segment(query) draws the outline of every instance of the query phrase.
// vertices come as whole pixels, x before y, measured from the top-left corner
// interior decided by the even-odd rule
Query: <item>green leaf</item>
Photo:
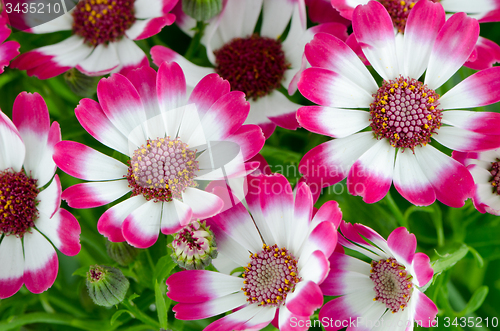
[[[482,286],[476,290],[467,304],[467,306],[460,312],[460,316],[465,316],[475,311],[481,306],[485,299],[489,291],[489,290],[488,286]]]
[[[44,313],[31,313],[29,314],[22,314],[6,321],[0,322],[0,331],[5,331],[19,328],[20,326],[37,323],[42,323],[56,325],[65,325],[80,329],[91,331],[99,330],[100,331],[110,331],[116,329],[120,324],[119,322],[114,326],[108,326],[102,321],[84,319],[77,319],[68,315]]]
[[[162,281],[170,275],[171,271],[175,268],[176,264],[169,255],[166,255],[159,259],[154,271],[154,275],[153,280],[156,281],[160,282]]]
[[[479,268],[482,268],[484,265],[484,261],[482,257],[473,247],[469,246],[468,245],[469,250],[474,257],[474,258],[476,261]]]
[[[450,254],[449,253],[443,256],[437,260],[433,262],[431,264],[434,270],[435,275],[436,274],[446,270],[450,268],[463,258],[467,253],[469,250],[467,245],[463,244],[462,244],[459,249],[458,249],[454,252]],[[439,255],[439,253],[435,252]]]
[[[87,277],[87,273],[89,270],[89,266],[83,266],[74,271],[72,275],[74,276],[76,275],[81,276],[85,278]]]
[[[156,308],[161,328],[167,329],[168,325],[168,311],[169,305],[167,305],[165,298],[166,288],[166,284],[162,281],[156,280],[155,285],[155,298]]]
[[[129,311],[125,309],[121,309],[121,310],[116,311],[111,318],[110,323],[112,326],[115,323],[116,319],[124,313],[128,313],[132,318],[135,318],[135,316]]]

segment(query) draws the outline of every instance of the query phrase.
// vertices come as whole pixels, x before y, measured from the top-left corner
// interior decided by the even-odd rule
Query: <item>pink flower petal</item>
[[[426,254],[422,253],[416,253],[413,257],[412,263],[413,273],[417,281],[417,286],[421,287],[425,286],[432,278],[434,273],[432,268],[430,264],[430,258]]]
[[[62,190],[60,181],[58,175],[56,174],[53,180],[48,187],[47,187],[42,191],[38,194],[37,199],[38,203],[37,207],[38,211],[46,214],[49,218],[53,216],[58,210],[60,206],[61,200],[61,196]]]
[[[162,204],[154,201],[150,200],[139,207],[126,217],[123,223],[122,228],[123,237],[125,238],[130,245],[139,248],[147,248],[153,245],[156,241],[159,235],[161,220]]]
[[[387,139],[378,140],[375,145],[362,155],[353,165],[350,170],[347,180],[347,186],[350,194],[363,197],[363,201],[367,203],[373,203],[379,201],[386,195],[390,188],[392,181],[394,165],[394,158],[395,148],[390,145]]]
[[[223,297],[233,293],[241,291],[244,281],[240,278],[216,272],[201,270],[189,270],[172,274],[166,281],[168,287],[167,296],[174,301],[182,303],[197,303],[206,302],[214,299]]]
[[[175,21],[175,16],[171,14],[165,16],[145,19],[146,20],[136,20],[129,29],[125,31],[127,37],[133,40],[140,40],[145,39],[157,34],[161,31],[163,27],[170,25]]]
[[[55,246],[64,254],[69,256],[73,256],[79,253],[81,248],[80,241],[80,237],[81,229],[78,221],[72,214],[64,209],[59,209],[58,212],[49,219],[47,216],[41,214],[35,224],[37,229],[45,235],[52,243]]]
[[[436,198],[443,203],[449,206],[457,208],[463,206],[466,199],[472,196],[474,187],[473,179],[468,170],[463,165],[442,153],[428,144],[427,146],[419,148],[415,148],[415,153],[417,161],[435,190]]]
[[[434,139],[443,145],[453,150],[457,150],[465,152],[484,151],[495,149],[500,147],[500,135],[492,135],[474,132],[455,127],[443,126],[434,137]]]
[[[492,135],[500,135],[500,128],[498,124],[500,120],[500,114],[492,112],[463,111],[462,111],[459,110],[455,111],[447,111],[443,112],[442,122],[452,126],[470,131]]]
[[[302,316],[308,316],[312,314],[316,309],[322,306],[323,302],[323,295],[321,290],[315,282],[311,281],[301,281],[295,288],[294,292],[288,295],[285,305],[292,313]]]
[[[116,200],[125,194],[131,191],[127,180],[118,180],[116,181],[83,183],[74,185],[66,189],[62,194],[62,199],[66,201],[71,208],[91,208],[104,205]]]
[[[412,263],[413,257],[415,253],[417,243],[416,238],[414,234],[410,234],[407,229],[403,227],[400,227],[391,232],[387,240],[387,243],[391,251],[398,262],[404,263],[408,268]]]
[[[103,180],[121,179],[126,176],[128,167],[117,160],[95,150],[81,143],[70,141],[62,141],[56,145],[54,156],[54,160],[60,169],[74,177],[92,181]]]
[[[163,203],[163,207],[161,225],[161,232],[164,234],[171,234],[175,233],[179,231],[189,223],[193,217],[192,214],[193,214],[192,209],[189,205],[180,201],[176,199],[171,200],[173,201]]]
[[[311,281],[317,284],[321,284],[326,277],[330,269],[330,265],[328,260],[324,253],[318,250],[312,253],[307,259],[301,268],[299,274],[303,281]]]
[[[18,173],[21,169],[25,156],[25,147],[21,137],[17,129],[9,118],[4,113],[0,111],[0,140],[3,144],[0,150],[0,169],[14,168],[12,169]]]
[[[337,230],[332,222],[327,221],[321,223],[314,228],[307,238],[303,245],[302,250],[300,254],[300,259],[299,264],[301,265],[306,262],[311,254],[318,250],[322,252],[327,258],[331,255],[334,250],[337,243]]]
[[[345,18],[349,20],[352,20],[354,10],[355,6],[348,3],[348,0],[331,0],[331,6],[335,9]]]
[[[314,216],[311,222],[313,224],[318,224],[324,221],[328,221],[333,223],[336,228],[338,228],[342,219],[342,213],[337,202],[332,200],[331,200],[324,203],[319,209]]]
[[[440,106],[444,109],[458,109],[478,107],[492,104],[500,101],[500,67],[495,67],[480,71],[468,77],[443,95],[439,100],[440,102]]]
[[[415,305],[415,315],[414,317],[417,324],[423,327],[430,327],[435,324],[435,320],[438,310],[436,306],[433,301],[424,294],[418,290],[415,290],[412,296],[411,300],[415,300],[414,307]]]
[[[369,277],[371,268],[370,264],[353,257],[343,254],[337,252],[333,252],[329,259],[331,268],[330,272],[324,281],[320,286],[324,295],[333,296],[348,294],[360,291],[373,291],[374,286],[373,282]]]
[[[310,323],[310,316],[301,316],[293,313],[284,306],[279,308],[278,313],[278,320],[275,324],[273,320],[273,325],[281,331],[297,331],[308,330],[309,328],[306,323]]]
[[[472,59],[472,54],[464,65],[469,68],[476,70],[483,70],[492,67],[496,63],[500,63],[500,46],[494,42],[488,39],[481,37],[479,37],[474,50],[475,57]]]
[[[428,85],[431,89],[436,89],[449,79],[467,60],[472,52],[476,43],[479,33],[479,25],[476,19],[467,17],[465,13],[458,13],[449,18],[440,31],[437,37],[431,53],[424,83]]]
[[[23,286],[24,260],[22,244],[21,239],[13,235],[3,237],[0,246],[0,262],[3,266],[0,270],[0,299],[5,299],[15,294]]]
[[[199,83],[195,86],[189,98],[188,104],[194,103],[200,115],[203,116],[210,108],[216,101],[224,95],[230,92],[230,87],[229,82],[218,75],[218,74],[213,73],[208,75],[201,79]],[[172,60],[167,62],[175,61],[175,59],[170,59]],[[158,47],[157,45],[152,48]],[[152,51],[153,54],[153,48]]]
[[[81,100],[75,110],[75,114],[79,122],[85,129],[88,132],[96,139],[105,145],[126,155],[128,154],[128,142],[126,137],[116,128],[103,111],[99,103],[91,99],[85,99]]]
[[[193,303],[180,303],[174,306],[172,310],[175,312],[175,318],[182,320],[194,320],[207,318],[227,312],[247,304],[246,299],[248,298],[240,291],[228,295],[203,302]]]
[[[372,1],[367,4],[356,7],[353,14],[353,29],[357,40],[363,50],[364,54],[375,70],[386,80],[394,79],[400,74],[400,70],[396,53],[396,48],[394,30],[392,20],[384,6],[377,1]]]
[[[119,65],[114,71],[119,73],[123,75],[127,75],[130,71],[144,66],[149,67],[149,60],[143,50],[133,41],[127,38],[123,38],[115,44],[116,48],[116,53],[118,57]]]
[[[54,248],[46,238],[41,235],[38,231],[32,229],[31,233],[27,232],[24,236],[24,253],[25,257],[24,272],[24,282],[27,289],[33,293],[39,293],[43,292],[52,286],[57,276],[58,268],[58,260],[56,252]]]
[[[108,44],[98,44],[94,49],[90,55],[83,60],[78,62],[76,68],[83,73],[89,76],[99,76],[107,74],[120,67],[121,64],[118,56],[117,45],[120,44],[127,43],[127,38],[123,38],[120,42],[111,42]]]
[[[213,216],[219,212],[223,206],[223,202],[220,198],[215,195],[205,191],[195,188],[189,188],[188,186],[182,194],[183,201],[191,208],[193,213],[192,217],[202,219],[207,218]]]

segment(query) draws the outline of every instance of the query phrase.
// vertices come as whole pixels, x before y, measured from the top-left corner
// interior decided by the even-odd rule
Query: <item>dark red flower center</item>
[[[216,59],[216,66],[215,71],[223,78],[229,81],[232,90],[241,91],[245,93],[247,98],[251,98],[255,100],[268,94],[280,87],[285,73],[289,66],[286,61],[280,40],[264,37],[255,34],[246,38],[235,38],[218,50],[214,51]]]
[[[494,191],[495,192],[500,195],[499,187],[500,185],[500,161],[498,158],[497,161],[492,163],[490,171],[492,177],[490,181]]]
[[[250,254],[250,262],[247,266],[243,275],[245,287],[241,289],[247,297],[247,301],[251,303],[258,303],[259,306],[270,306],[277,307],[284,302],[288,294],[294,291],[296,285],[300,280],[298,273],[297,261],[293,255],[285,248],[280,248],[276,245],[270,246],[264,245],[262,250],[258,253]]]
[[[37,187],[37,180],[26,176],[24,172],[15,173],[7,169],[0,173],[0,233],[11,234],[21,237],[32,227],[34,227],[34,222],[38,216],[38,212],[36,207],[37,203],[36,197],[38,196],[39,191]]]
[[[400,33],[404,32],[406,24],[410,11],[419,0],[410,0],[406,1],[398,0],[378,0],[386,9],[391,17],[394,26]],[[441,0],[430,0],[433,2],[438,2]]]
[[[413,151],[415,147],[425,145],[430,142],[432,135],[440,128],[442,115],[440,109],[437,109],[439,96],[436,92],[417,80],[412,78],[405,78],[401,77],[394,80],[384,81],[382,85],[377,92],[373,95],[374,101],[370,106],[371,121],[370,125],[378,139],[387,138],[394,147],[404,149],[409,148]]]
[[[73,24],[73,32],[78,35],[84,38],[85,42],[94,46],[105,43],[108,43],[120,39],[135,21],[134,8],[134,0],[80,0],[73,12],[74,23]]]
[[[372,266],[370,278],[374,284],[374,290],[376,294],[374,301],[378,301],[385,304],[388,309],[395,313],[405,308],[409,301],[413,291],[412,276],[408,274],[404,266],[400,265],[394,258],[389,258],[386,260],[372,261],[371,266]]]
[[[154,140],[148,140],[146,146],[142,146],[135,151],[130,161],[127,177],[133,195],[137,195],[142,194],[147,200],[162,201],[170,201],[174,198],[178,199],[182,199],[182,193],[188,187],[193,187],[197,185],[193,179],[198,168],[198,161],[195,160],[196,156],[196,150],[190,150],[187,145],[178,139],[172,139],[168,138],[158,138]]]

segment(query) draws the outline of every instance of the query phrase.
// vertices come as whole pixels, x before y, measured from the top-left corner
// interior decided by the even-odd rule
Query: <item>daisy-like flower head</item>
[[[429,257],[423,253],[415,253],[416,247],[416,238],[403,227],[395,229],[386,240],[373,230],[361,224],[351,224],[342,222],[340,229],[342,233],[338,238],[338,242],[343,246],[361,253],[372,261],[369,263],[336,251],[329,257],[330,264],[334,266],[321,286],[324,294],[332,296],[340,296],[327,303],[321,308],[319,316],[326,330],[337,330],[347,326],[353,326],[361,330],[370,330],[376,325],[385,330],[413,330],[414,322],[423,327],[429,327],[435,324],[435,318],[438,311],[436,306],[419,288],[427,284],[433,278],[433,270],[429,262]]]
[[[464,0],[429,0],[441,4],[446,12],[451,13],[465,12],[470,17],[476,18],[480,23],[500,21],[500,1],[496,0],[480,0],[476,1]],[[500,46],[491,40],[482,37],[478,37],[474,50],[464,65],[475,70],[480,70],[492,67],[495,63],[500,62]],[[377,0],[386,8],[392,20],[397,37],[395,42],[401,44],[400,49],[404,41],[400,34],[404,33],[409,15],[413,8],[419,0],[409,0],[405,1],[397,0]],[[331,5],[335,8],[347,19],[352,20],[355,7],[361,4],[367,4],[369,0],[331,0]],[[365,57],[358,45],[355,36],[351,34],[346,43],[354,49],[367,65]]]
[[[475,208],[482,213],[489,213],[495,215],[500,216],[500,149],[481,152],[472,152],[466,153],[453,151],[453,158],[464,164],[470,172],[475,182],[475,190],[472,198]]]
[[[477,21],[459,12],[446,21],[442,5],[425,0],[417,3],[409,15],[404,36],[404,49],[397,51],[391,19],[385,8],[380,3],[373,1],[354,10],[353,30],[373,68],[383,77],[383,84],[379,87],[369,72],[356,55],[345,43],[330,35],[319,33],[306,47],[306,57],[313,67],[305,70],[298,85],[304,97],[322,106],[301,107],[297,113],[299,123],[308,130],[336,138],[310,150],[300,162],[299,169],[309,182],[319,183],[322,187],[334,184],[346,178],[350,194],[363,196],[365,202],[372,203],[381,200],[388,192],[392,181],[401,195],[415,205],[430,205],[437,199],[450,206],[459,207],[471,196],[474,184],[471,175],[464,166],[430,145],[431,138],[450,149],[464,152],[489,150],[500,146],[500,114],[446,109],[462,109],[492,104],[500,100],[500,68],[496,67],[475,73],[441,96],[435,91],[457,71],[469,56],[478,37],[479,29]],[[426,71],[424,82],[417,80]]]
[[[72,256],[77,254],[81,247],[79,242],[80,228],[78,221],[66,210],[59,208],[61,200],[61,186],[58,176],[54,175],[56,167],[52,159],[55,144],[61,140],[60,128],[57,122],[50,124],[48,109],[41,95],[23,92],[16,99],[13,106],[13,122],[0,110],[0,266],[0,299],[14,295],[24,283],[28,290],[34,293],[40,293],[51,287],[56,278],[58,270],[58,259],[53,244],[64,254]]]
[[[229,83],[215,74],[204,77],[186,99],[186,82],[181,68],[175,63],[164,63],[157,72],[148,66],[131,71],[126,77],[120,74],[114,74],[109,78],[100,80],[97,89],[98,103],[90,99],[83,99],[75,111],[78,120],[91,135],[105,145],[127,156],[129,160],[127,165],[80,143],[65,140],[57,144],[54,159],[61,169],[71,175],[91,182],[74,185],[63,192],[63,198],[73,208],[90,208],[105,205],[131,192],[131,197],[107,210],[98,220],[98,230],[112,242],[126,241],[135,247],[144,248],[154,244],[161,230],[164,234],[175,233],[189,223],[192,217],[203,219],[218,213],[223,207],[223,201],[218,197],[197,187],[199,182],[226,179],[229,185],[233,178],[243,177],[259,165],[255,163],[243,164],[263,147],[264,138],[259,127],[255,125],[242,125],[250,109],[242,92],[230,92]]]
[[[35,76],[41,79],[47,79],[61,74],[74,67],[83,73],[90,76],[99,76],[114,72],[125,74],[132,69],[149,64],[145,53],[132,41],[148,38],[160,32],[163,27],[174,22],[176,16],[168,12],[174,7],[178,0],[80,0],[71,11],[53,20],[43,24],[34,26],[27,22],[26,31],[34,33],[46,33],[67,30],[72,30],[72,36],[63,41],[56,44],[39,48],[22,54],[12,62],[12,66],[22,70],[27,70],[28,76]],[[29,12],[24,20],[29,21]]]
[[[296,129],[298,125],[294,115],[299,105],[292,102],[277,89],[283,86],[292,95],[297,89],[297,82],[301,71],[307,66],[303,55],[304,45],[313,38],[314,33],[321,31],[333,34],[344,40],[347,36],[345,26],[339,23],[329,23],[307,29],[304,0],[225,0],[222,12],[211,20],[206,27],[201,43],[206,46],[208,58],[214,67],[210,68],[195,65],[173,51],[162,46],[154,46],[151,51],[154,63],[158,65],[165,61],[177,61],[186,72],[188,85],[193,86],[206,74],[216,72],[229,81],[232,89],[244,92],[251,105],[251,112],[246,122],[260,125],[266,137],[270,136],[277,125],[290,129]],[[188,34],[193,35],[192,29],[196,23],[193,19],[184,14],[179,5],[174,11],[178,18],[177,24]],[[262,10],[262,26],[259,33],[253,33]],[[282,42],[280,38],[291,19],[291,25],[286,39]]]
[[[19,54],[19,50],[20,46],[18,42],[14,41],[10,41],[4,42],[9,36],[11,32],[7,25],[8,23],[8,19],[3,8],[3,4],[0,0],[0,74],[4,72],[4,67],[8,66],[10,61]]]
[[[290,185],[283,175],[267,175],[249,176],[249,190],[246,200],[248,210],[240,203],[207,221],[215,235],[219,256],[213,262],[220,272],[197,270],[184,271],[174,274],[167,279],[168,290],[167,295],[173,300],[179,302],[173,309],[176,313],[176,318],[188,320],[206,318],[230,311],[236,311],[210,324],[205,330],[257,330],[263,328],[276,318],[280,330],[295,330],[294,323],[304,325],[314,311],[323,304],[323,295],[319,287],[328,273],[329,267],[328,259],[337,244],[337,228],[342,216],[336,201],[326,202],[313,217],[313,199],[307,183],[300,183],[294,196]],[[230,271],[243,267],[244,272],[238,277]]]

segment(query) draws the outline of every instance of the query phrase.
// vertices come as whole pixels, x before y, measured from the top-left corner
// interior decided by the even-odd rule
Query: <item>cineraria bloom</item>
[[[228,267],[221,268],[216,264],[220,272],[201,270],[191,270],[175,273],[167,279],[169,298],[180,303],[173,307],[176,319],[189,320],[201,319],[227,312],[234,311],[211,324],[204,330],[256,330],[264,328],[272,321],[280,330],[305,329],[293,327],[295,322],[304,326],[311,314],[323,304],[323,295],[319,286],[328,273],[330,267],[328,260],[337,243],[337,228],[342,216],[336,201],[326,202],[313,217],[313,199],[307,183],[300,183],[294,194],[286,178],[279,174],[250,176],[249,190],[246,200],[248,210],[240,203],[206,221],[215,235],[219,254],[214,263],[222,259],[229,260]],[[238,267],[243,272],[239,277],[230,271]]]
[[[206,74],[216,72],[230,83],[232,89],[244,92],[251,105],[251,110],[246,123],[257,124],[261,127],[267,139],[278,125],[288,129],[296,129],[298,125],[295,116],[299,105],[292,102],[282,93],[276,89],[285,87],[290,95],[296,92],[298,79],[306,64],[303,52],[305,44],[310,41],[315,33],[321,31],[331,33],[344,40],[347,36],[346,27],[339,23],[329,23],[307,29],[304,0],[225,0],[222,12],[208,22],[201,42],[206,46],[208,58],[214,67],[213,68],[197,66],[175,52],[163,46],[154,46],[151,51],[154,63],[158,65],[165,61],[174,61],[179,63],[186,73],[188,85],[193,86]],[[177,23],[184,31],[192,36],[196,21],[184,14],[179,6],[174,11],[178,19]],[[261,10],[263,15],[260,33],[254,33]],[[286,38],[282,43],[281,37],[291,19],[291,26]]]
[[[4,67],[9,65],[9,63],[13,58],[19,54],[19,48],[20,46],[18,42],[14,41],[10,41],[4,42],[10,35],[11,31],[7,26],[8,21],[6,16],[2,12],[2,5],[0,1],[0,74],[4,72]]]
[[[305,0],[306,5],[308,8],[308,15],[312,22],[319,23],[334,22],[338,22],[348,26],[351,24],[350,21],[341,16],[339,12],[334,8],[332,6],[330,0]]]
[[[465,12],[471,17],[478,19],[480,23],[489,22],[496,22],[500,21],[500,0],[430,0],[433,2],[441,4],[446,12],[450,13]],[[488,39],[479,36],[476,43],[476,47],[464,65],[475,70],[480,70],[488,68],[500,61],[500,46]],[[403,43],[403,39],[400,34],[404,33],[409,14],[415,5],[420,0],[409,0],[405,1],[397,0],[377,0],[386,8],[392,20],[395,30],[397,34],[396,43]],[[369,0],[331,0],[331,5],[338,10],[343,17],[352,20],[354,9],[357,5],[363,4],[367,4]],[[355,36],[351,35],[347,42],[358,54],[360,57],[365,58],[357,45]]]
[[[395,229],[386,240],[373,230],[361,224],[351,224],[342,222],[340,229],[342,233],[338,239],[339,244],[362,254],[371,260],[371,264],[337,251],[333,252],[329,260],[332,267],[326,279],[321,285],[324,295],[335,296],[340,296],[325,304],[320,310],[319,317],[327,331],[337,330],[349,326],[348,330],[370,330],[376,328],[382,330],[392,330],[396,331],[413,330],[415,321],[419,326],[426,327],[434,326],[437,311],[436,304],[418,289],[426,284],[433,278],[433,270],[431,266],[429,257],[423,253],[415,253],[416,247],[416,238],[403,227]]]
[[[83,73],[90,76],[99,76],[114,72],[126,74],[129,70],[149,64],[146,54],[132,41],[148,38],[160,32],[163,27],[174,22],[176,16],[168,12],[174,7],[178,0],[81,0],[70,12],[41,25],[33,26],[27,23],[26,31],[33,33],[46,33],[67,30],[72,30],[72,36],[56,44],[42,47],[22,54],[12,62],[12,67],[27,71],[28,76],[35,76],[41,79],[47,79],[61,74],[74,67]]]
[[[365,202],[372,203],[380,200],[387,194],[392,181],[400,194],[415,205],[431,205],[436,199],[452,207],[463,206],[464,200],[471,196],[474,184],[471,175],[464,166],[429,144],[431,138],[450,149],[464,152],[489,150],[500,146],[500,114],[460,110],[444,111],[448,109],[463,109],[492,104],[500,100],[500,67],[495,67],[475,73],[441,96],[435,91],[457,71],[469,56],[477,39],[479,31],[478,21],[459,12],[445,22],[445,14],[441,5],[427,1],[418,2],[409,15],[404,38],[404,47],[400,53],[396,52],[395,37],[390,16],[380,3],[372,1],[365,5],[360,5],[354,10],[353,30],[373,68],[384,79],[380,87],[353,51],[344,43],[331,35],[318,33],[305,49],[307,59],[313,67],[305,70],[298,85],[300,92],[308,99],[320,105],[300,108],[297,113],[298,122],[308,130],[336,138],[311,149],[300,162],[299,169],[309,183],[319,183],[322,187],[332,185],[346,178],[350,194],[363,196]],[[426,70],[424,83],[418,80]]]
[[[27,289],[34,293],[41,293],[53,285],[58,272],[58,259],[53,244],[64,254],[72,256],[78,254],[81,248],[79,240],[80,228],[78,221],[66,210],[59,208],[61,200],[61,185],[58,177],[55,173],[56,167],[52,159],[55,144],[61,140],[60,128],[57,122],[50,124],[48,109],[42,97],[38,93],[32,94],[22,92],[15,100],[12,113],[13,122],[0,110],[0,175],[0,266],[0,300],[12,296],[25,284]]]
[[[472,199],[475,207],[479,212],[484,213],[486,212],[495,215],[500,216],[500,193],[499,189],[500,183],[500,149],[481,152],[471,152],[467,153],[457,152],[456,151],[452,153],[453,158],[465,165],[470,172],[475,182],[475,190]]]
[[[80,143],[69,141],[57,143],[54,159],[60,168],[72,176],[90,181],[72,186],[64,191],[62,196],[73,208],[90,208],[105,205],[131,192],[130,197],[108,209],[100,218],[97,225],[98,231],[113,242],[127,241],[130,245],[144,249],[156,243],[160,231],[165,234],[175,233],[189,223],[192,218],[204,219],[218,213],[223,207],[223,201],[215,195],[198,188],[199,182],[244,176],[257,167],[256,163],[243,163],[261,150],[265,139],[257,125],[242,125],[250,109],[242,92],[230,92],[229,83],[215,74],[208,75],[201,80],[187,98],[185,77],[180,67],[175,63],[165,63],[160,66],[158,73],[149,66],[130,71],[126,77],[120,74],[113,74],[110,78],[101,79],[97,87],[98,103],[90,99],[82,99],[75,112],[79,122],[91,135],[105,145],[127,156],[129,160],[127,165]]]

